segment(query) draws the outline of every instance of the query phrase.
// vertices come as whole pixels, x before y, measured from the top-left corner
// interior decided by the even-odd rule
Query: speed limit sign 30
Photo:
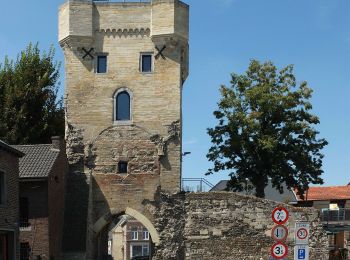
[[[271,255],[276,259],[281,259],[288,255],[288,247],[283,243],[275,243],[271,248]]]
[[[310,224],[306,222],[297,222],[295,225],[295,244],[300,245],[307,245],[308,243],[309,236]]]

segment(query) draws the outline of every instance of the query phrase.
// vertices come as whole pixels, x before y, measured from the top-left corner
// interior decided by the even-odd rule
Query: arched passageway
[[[133,259],[142,260],[151,259],[154,246],[160,244],[159,235],[150,220],[141,213],[131,208],[126,208],[126,210],[122,212],[107,214],[94,223],[93,229],[97,242],[97,250],[96,255],[97,259],[129,260]]]

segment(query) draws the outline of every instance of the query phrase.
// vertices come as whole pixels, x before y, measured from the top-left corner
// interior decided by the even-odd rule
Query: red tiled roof
[[[309,189],[304,195],[304,200],[312,201],[329,200],[339,200],[350,199],[350,187],[349,185],[347,186],[338,186],[318,187],[309,187]],[[298,201],[302,200],[299,195],[298,197]]]

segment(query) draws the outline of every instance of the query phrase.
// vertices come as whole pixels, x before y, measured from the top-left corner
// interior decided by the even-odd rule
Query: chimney
[[[59,136],[52,136],[51,139],[52,141],[52,145],[54,149],[56,149],[61,150],[63,145],[63,139]]]

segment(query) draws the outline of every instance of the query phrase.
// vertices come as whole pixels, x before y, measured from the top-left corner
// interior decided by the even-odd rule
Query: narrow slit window
[[[121,91],[116,97],[116,120],[119,121],[123,121],[130,120],[130,96],[127,91]]]
[[[141,72],[152,72],[152,55],[150,54],[142,54],[141,57]]]
[[[107,71],[107,56],[105,55],[99,55],[97,58],[97,73],[106,73]]]

